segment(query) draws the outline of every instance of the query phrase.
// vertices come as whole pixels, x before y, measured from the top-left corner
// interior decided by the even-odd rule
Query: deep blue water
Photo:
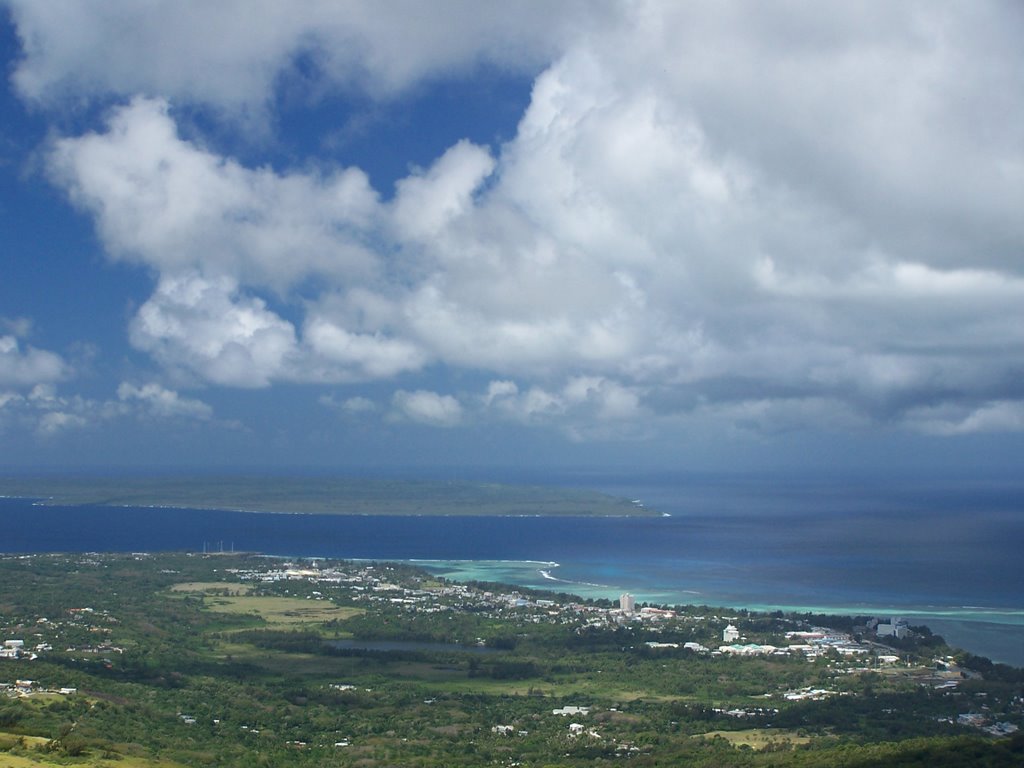
[[[628,590],[642,600],[758,608],[785,607],[914,616],[970,650],[1024,667],[1024,508],[1019,490],[953,491],[908,487],[867,495],[833,487],[738,488],[725,495],[712,487],[688,487],[685,495],[672,483],[618,485],[611,479],[602,488],[635,499],[672,516],[592,519],[553,517],[391,517],[288,515],[144,508],[43,507],[24,500],[0,499],[0,552],[202,550],[203,546],[295,556],[447,561],[433,564],[438,570],[455,576],[500,579],[522,584],[611,597]]]

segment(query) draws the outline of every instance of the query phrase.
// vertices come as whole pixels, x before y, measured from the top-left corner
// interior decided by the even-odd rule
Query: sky
[[[867,2],[436,2],[0,0],[0,467],[236,466],[353,468],[401,466],[632,467],[711,471],[1015,471],[1024,460],[1024,3],[1012,0]]]

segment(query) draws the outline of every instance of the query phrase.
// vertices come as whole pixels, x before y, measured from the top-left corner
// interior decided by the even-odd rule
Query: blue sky
[[[1024,9],[1014,2],[817,4],[611,2],[517,3],[152,2],[43,3],[11,0],[0,4],[0,51],[6,68],[0,104],[0,465],[13,467],[256,465],[279,466],[640,466],[702,470],[1012,470],[1024,459],[1024,59],[1019,45]]]

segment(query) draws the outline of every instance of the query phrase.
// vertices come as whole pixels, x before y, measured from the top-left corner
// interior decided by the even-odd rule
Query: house
[[[552,714],[561,716],[576,715],[589,715],[590,707],[582,707],[569,705],[558,709],[552,710]]]

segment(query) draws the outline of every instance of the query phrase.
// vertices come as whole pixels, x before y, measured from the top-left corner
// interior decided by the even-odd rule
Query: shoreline
[[[552,567],[536,570],[544,581],[552,581],[568,585],[577,585],[606,591],[607,595],[596,596],[617,598],[624,590],[630,592],[641,602],[661,604],[686,604],[670,596],[681,594],[706,598],[718,607],[729,607],[764,613],[779,611],[790,613],[816,613],[847,616],[880,614],[904,617],[932,617],[938,619],[985,621],[991,623],[1024,627],[1024,607],[1003,606],[894,604],[869,603],[855,604],[802,604],[743,601],[739,604],[727,598],[720,598],[695,590],[677,588],[655,591],[623,585],[604,584],[559,578],[549,572],[563,565],[559,563],[527,559],[504,560],[490,559],[439,559],[420,558],[397,560],[439,569],[448,566],[468,566],[465,571],[470,572],[477,568],[487,572],[489,564],[507,565],[522,564],[527,566],[542,565]],[[538,587],[523,582],[517,585],[544,589],[543,582],[538,582]],[[1001,616],[1011,620],[999,620]],[[592,595],[579,595],[586,598]]]
[[[679,589],[657,592],[620,586],[559,579],[533,567],[534,578],[519,576],[508,566],[517,563],[527,566],[531,561],[455,560],[418,560],[418,564],[442,576],[456,580],[495,581],[525,588],[576,593],[581,597],[617,600],[622,591],[633,594],[637,603],[677,606],[698,604],[727,611],[744,610],[759,613],[813,614],[843,616],[899,617],[927,627],[936,634],[942,635],[950,645],[996,662],[1024,668],[1024,608],[972,606],[940,606],[863,604],[853,605],[810,605],[776,604],[719,598],[696,591]],[[685,595],[695,599],[672,599],[673,595]],[[563,584],[566,589],[556,588],[551,582]],[[520,573],[532,570],[528,567],[520,569]]]
[[[410,511],[402,509],[378,509],[374,511],[354,511],[323,508],[309,509],[271,509],[198,502],[194,503],[180,502],[169,503],[140,501],[122,502],[107,502],[90,499],[63,498],[52,496],[9,494],[0,494],[0,500],[25,501],[36,507],[77,509],[94,507],[112,509],[136,509],[160,511],[225,512],[260,515],[351,517],[406,517],[417,518],[440,517],[446,518],[465,517],[510,518],[514,519],[533,518],[625,519],[667,517],[671,516],[643,507],[635,507],[632,513],[610,513],[586,511],[530,512],[489,512],[485,509],[476,508],[466,511]],[[620,500],[615,497],[609,497],[609,505],[620,506]]]

